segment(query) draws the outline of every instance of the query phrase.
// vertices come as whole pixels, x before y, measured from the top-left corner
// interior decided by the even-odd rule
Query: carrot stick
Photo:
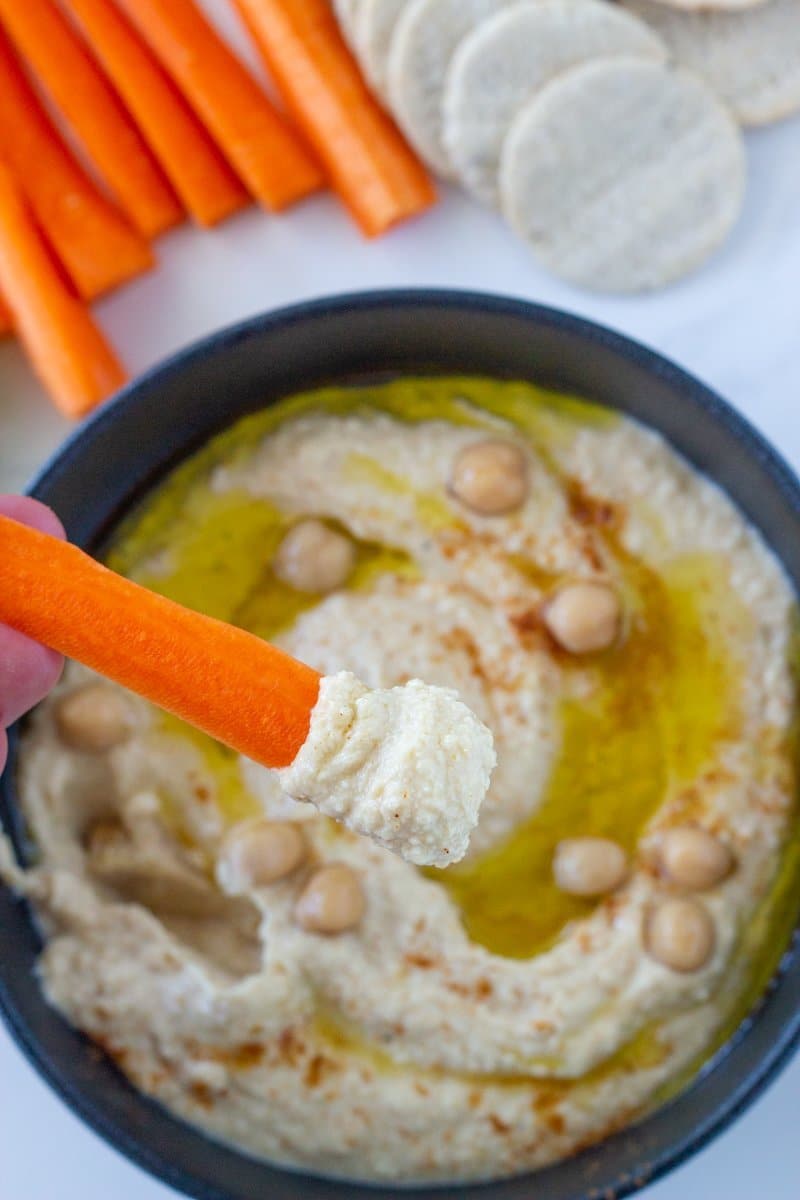
[[[190,0],[121,0],[121,6],[215,139],[227,159],[256,198],[269,210],[280,210],[323,186],[323,177],[319,167],[291,129],[278,114],[258,85]]]
[[[0,155],[15,177],[51,245],[82,298],[91,299],[149,269],[155,263],[149,245],[98,190],[64,143],[29,83],[8,42],[0,28]]]
[[[316,672],[251,634],[178,605],[108,570],[76,547],[0,515],[0,620],[154,702],[252,759],[272,768],[290,765],[307,738],[311,712],[318,697],[320,677]]]
[[[328,0],[234,0],[258,46],[286,104],[330,174],[334,186],[367,236],[376,236],[398,222],[422,212],[435,201],[435,192],[426,172],[384,110],[375,102],[340,34]]]
[[[0,286],[12,313],[14,324],[32,365],[61,411],[72,417],[81,416],[119,387],[126,380],[122,368],[83,304],[70,293],[59,272],[10,172],[0,163]]]
[[[183,204],[199,225],[209,228],[248,204],[249,196],[194,114],[133,28],[111,0],[62,0],[63,5],[77,21],[89,45],[138,125]]]
[[[179,223],[184,215],[180,204],[132,120],[78,34],[51,0],[0,0],[0,19],[18,50],[46,89],[58,109],[85,149],[88,156],[136,228],[146,237],[153,237]]]

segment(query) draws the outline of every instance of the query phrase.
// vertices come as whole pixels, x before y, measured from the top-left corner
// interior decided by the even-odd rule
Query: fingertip
[[[53,510],[41,502],[33,498],[25,496],[1,494],[0,499],[0,513],[14,520],[45,533],[61,538],[65,537],[64,528],[60,520]]]
[[[0,626],[0,728],[9,725],[45,696],[59,679],[63,665],[61,656],[49,649],[4,626]],[[33,498],[16,495],[0,495],[0,514],[40,531],[61,538],[65,536],[61,521],[50,508]],[[2,744],[5,754],[5,737]]]

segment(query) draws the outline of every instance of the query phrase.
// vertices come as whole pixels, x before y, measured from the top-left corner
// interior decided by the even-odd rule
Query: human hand
[[[4,768],[7,755],[7,740],[4,730],[46,695],[59,679],[63,661],[61,656],[4,625],[0,625],[0,773]],[[40,502],[21,496],[0,495],[0,514],[47,533],[63,538],[64,530],[57,516]],[[0,586],[2,586],[2,563],[0,563]]]

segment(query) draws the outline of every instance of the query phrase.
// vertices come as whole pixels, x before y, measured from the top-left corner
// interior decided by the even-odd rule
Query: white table
[[[437,286],[479,289],[524,297],[575,311],[641,339],[688,367],[739,407],[800,470],[800,317],[800,118],[749,136],[751,179],[745,214],[734,237],[700,275],[646,299],[607,299],[579,293],[544,275],[497,219],[456,194],[448,194],[432,215],[375,243],[364,242],[331,198],[319,198],[280,218],[268,218],[253,210],[210,235],[184,230],[163,241],[161,269],[101,304],[98,314],[134,373],[141,371],[175,349],[221,325],[290,302],[339,291],[392,286]],[[71,1115],[28,1066],[4,1030],[0,1028],[0,1196],[5,1200],[162,1200],[174,1194],[126,1162]],[[796,1116],[800,1102],[800,1057],[742,1120],[690,1163],[646,1192],[654,1200],[750,1200],[766,1190],[770,1200],[796,1200],[800,1192],[800,1146]],[[68,425],[53,414],[13,344],[0,348],[0,491],[18,490],[68,433]],[[209,9],[253,61],[222,0],[207,0]]]

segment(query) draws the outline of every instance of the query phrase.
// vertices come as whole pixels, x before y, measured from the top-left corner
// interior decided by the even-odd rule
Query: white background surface
[[[319,197],[284,217],[271,218],[253,210],[211,234],[184,229],[160,243],[161,269],[99,305],[98,315],[134,374],[218,326],[283,304],[338,291],[391,286],[441,286],[480,289],[524,297],[578,312],[645,341],[696,373],[744,412],[800,470],[800,118],[748,135],[750,183],[745,213],[733,238],[698,276],[652,297],[620,300],[583,295],[545,276],[496,218],[452,192],[424,219],[372,244],[364,241],[331,197]],[[0,1200],[165,1200],[175,1194],[131,1166],[78,1122],[41,1082],[0,1027]],[[748,1200],[763,1193],[771,1200],[797,1200],[800,1195],[800,1058],[743,1119],[694,1160],[646,1192],[649,1200]],[[53,414],[13,344],[0,347],[0,491],[18,490],[69,430],[67,425]],[[208,0],[207,6],[239,47],[255,61],[221,0]]]

